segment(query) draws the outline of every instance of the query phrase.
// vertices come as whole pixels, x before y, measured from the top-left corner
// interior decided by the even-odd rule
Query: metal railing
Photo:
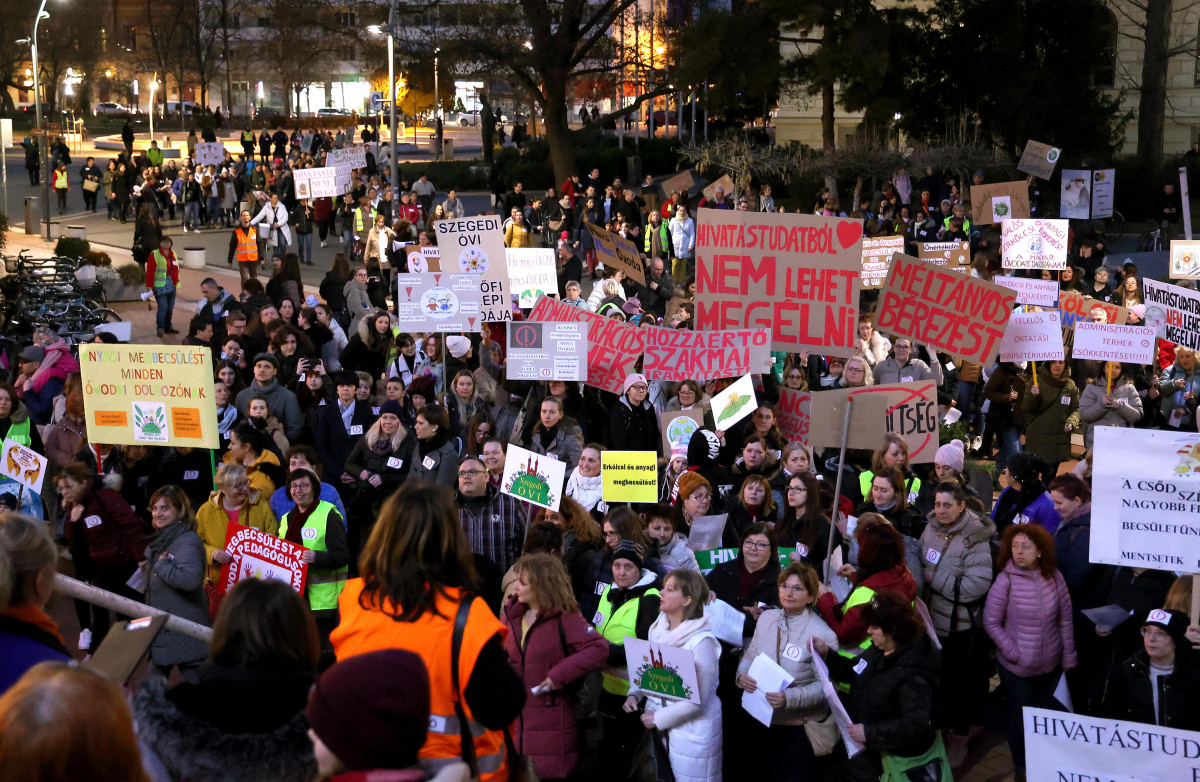
[[[157,616],[162,615],[168,617],[164,628],[206,643],[211,643],[212,635],[211,628],[102,589],[62,574],[56,574],[55,590],[60,593],[98,606],[128,617]]]

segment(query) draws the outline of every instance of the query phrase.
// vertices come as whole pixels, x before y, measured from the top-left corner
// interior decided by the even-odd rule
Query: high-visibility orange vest
[[[238,240],[236,252],[236,258],[239,263],[244,262],[252,263],[258,261],[257,233],[255,227],[251,227],[244,231],[240,226],[234,230]]]
[[[419,655],[425,663],[429,675],[431,712],[426,742],[419,752],[423,767],[435,772],[444,764],[460,760],[462,753],[461,736],[455,711],[451,665],[452,638],[461,590],[449,587],[445,590],[451,597],[436,594],[436,611],[427,611],[414,622],[397,622],[392,617],[396,609],[362,608],[359,602],[364,580],[357,578],[348,581],[339,598],[340,624],[331,634],[331,640],[338,660],[382,649],[403,649]],[[476,600],[471,609],[462,640],[459,670],[459,690],[464,692],[482,648],[498,632],[502,637],[507,631],[481,600]],[[464,697],[462,706],[471,726],[480,775],[483,782],[505,782],[508,778],[504,733],[490,730],[475,722],[470,708]]]

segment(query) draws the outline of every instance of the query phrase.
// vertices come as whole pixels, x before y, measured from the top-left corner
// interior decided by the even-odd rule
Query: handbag
[[[809,720],[804,723],[805,732],[815,756],[830,755],[840,740],[840,733],[834,716],[831,711],[823,720]]]
[[[675,777],[670,765],[669,754],[658,729],[652,728],[644,732],[634,751],[630,773],[628,777],[629,782],[675,782]]]
[[[100,186],[99,182],[93,180],[85,179],[82,184],[83,189],[88,192],[96,192]]]

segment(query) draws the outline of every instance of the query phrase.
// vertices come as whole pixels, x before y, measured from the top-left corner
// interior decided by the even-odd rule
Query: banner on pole
[[[1075,324],[1075,336],[1073,341],[1072,358],[1130,363],[1144,365],[1153,364],[1155,355],[1155,328],[1150,326],[1119,325],[1081,321]]]
[[[413,332],[478,332],[483,321],[479,280],[475,275],[432,272],[423,274],[401,274],[396,276],[396,320],[402,330]]]
[[[701,380],[736,377],[749,374],[761,374],[770,371],[772,359],[770,352],[769,333],[767,329],[755,329],[712,331],[696,331],[651,326],[638,329],[644,336],[644,372],[648,378],[675,381],[690,379]]]
[[[581,322],[588,326],[587,384],[621,395],[625,377],[634,372],[638,360],[643,352],[645,336],[643,330],[624,322],[596,315],[581,308],[568,305],[544,295],[535,305],[529,316],[529,321],[540,322]]]
[[[1012,313],[999,348],[999,360],[1003,362],[1013,362],[1030,361],[1038,362],[1060,360],[1064,360],[1063,335],[1059,313],[1055,311],[1030,313]]]
[[[442,269],[475,277],[480,293],[481,318],[485,322],[498,322],[512,320],[512,300],[501,219],[494,214],[478,217],[437,221],[434,225],[437,234]]]
[[[545,323],[533,321],[514,322],[507,322],[507,341],[508,351],[505,363],[507,380],[538,380],[587,381],[587,358],[588,324],[583,322],[569,322]]]

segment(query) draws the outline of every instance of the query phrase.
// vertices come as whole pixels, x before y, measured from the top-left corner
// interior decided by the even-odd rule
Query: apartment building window
[[[131,51],[137,51],[137,30],[136,26],[130,25],[124,25],[122,28],[121,40],[124,47]]]

